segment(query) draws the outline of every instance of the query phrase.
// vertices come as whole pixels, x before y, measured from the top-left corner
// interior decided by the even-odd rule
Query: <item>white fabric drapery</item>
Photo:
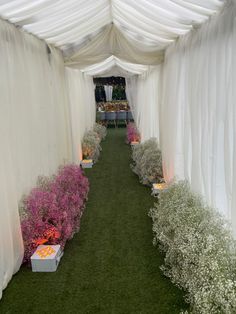
[[[227,6],[219,17],[213,18],[199,29],[193,32],[170,47],[167,51],[164,66],[164,87],[161,111],[161,144],[164,162],[165,177],[168,181],[175,176],[179,178],[188,178],[194,190],[199,192],[205,197],[207,202],[220,210],[233,223],[233,228],[236,234],[236,194],[234,193],[236,185],[236,112],[235,108],[236,90],[236,25],[235,21],[236,11],[236,4],[233,2]]]
[[[106,101],[112,101],[113,86],[109,85],[104,85],[104,88],[106,97]]]
[[[94,85],[92,77],[87,75],[79,70],[74,69],[66,68],[66,77],[69,99],[71,120],[73,151],[73,162],[80,162],[82,159],[82,151],[81,144],[85,131],[90,130],[93,126],[95,122],[96,116],[96,109],[94,93],[95,85]]]
[[[126,94],[137,126],[140,132],[142,142],[152,137],[156,137],[159,141],[159,131],[160,125],[159,116],[159,112],[161,96],[161,89],[162,69],[162,65],[158,66],[154,66],[152,67],[141,75],[126,78]]]
[[[158,54],[156,48],[150,51],[149,46],[132,44],[130,42],[114,24],[110,24],[103,28],[96,36],[92,36],[85,41],[65,48],[64,53],[66,64],[68,66],[74,67],[82,69],[86,66],[96,64],[103,61],[113,55],[117,58],[130,63],[147,64],[158,64],[163,62],[163,51],[158,50]]]
[[[53,49],[47,52],[45,43],[28,34],[22,34],[12,25],[7,22],[0,21],[0,35],[1,39],[0,52],[1,56],[0,63],[1,72],[0,79],[1,100],[0,111],[0,141],[1,145],[0,164],[0,296],[14,272],[18,270],[22,260],[23,250],[18,211],[18,203],[24,193],[28,193],[31,188],[35,185],[38,175],[51,175],[59,165],[71,160],[71,149],[69,118],[63,59],[60,52]]]
[[[1,150],[0,159],[0,200],[1,204],[0,211],[0,300],[2,295],[2,290],[5,289],[9,281],[14,273],[17,272],[21,264],[23,256],[23,245],[21,233],[19,216],[18,212],[17,191],[14,172],[12,168],[13,163],[8,141],[8,134],[6,134],[5,124],[1,122],[0,129]]]
[[[189,1],[177,0],[168,1],[164,0],[141,0],[137,1],[133,0],[69,0],[65,1],[61,0],[38,0],[32,1],[17,0],[13,1],[0,3],[0,16],[21,26],[25,30],[36,35],[66,52],[67,57],[71,57],[68,61],[85,65],[100,62],[112,54],[126,61],[148,64],[157,64],[163,62],[163,51],[166,47],[180,36],[184,35],[192,29],[194,25],[199,25],[222,8],[224,1],[216,0],[193,0]],[[80,55],[81,51],[84,59]]]
[[[112,55],[108,58],[106,59],[102,62],[91,65],[82,69],[81,71],[86,73],[87,75],[94,76],[100,76],[108,75],[108,73],[112,73],[116,66],[119,70],[119,75],[125,76],[125,77],[144,73],[145,72],[150,68],[149,66],[127,62]]]

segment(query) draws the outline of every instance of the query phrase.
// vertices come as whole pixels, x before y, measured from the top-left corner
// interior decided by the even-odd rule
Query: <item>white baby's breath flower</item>
[[[141,183],[146,185],[150,185],[156,182],[163,182],[162,165],[162,159],[161,152],[158,146],[157,138],[152,138],[144,142],[135,146],[132,151],[132,158],[134,162],[131,166],[132,170],[138,175]]]
[[[229,314],[236,313],[236,245],[228,224],[218,212],[205,205],[201,197],[192,192],[189,185],[185,180],[171,185],[165,193],[161,193],[159,197],[159,202],[151,209],[149,214],[153,221],[154,244],[158,243],[165,254],[165,265],[161,267],[162,271],[178,286],[184,289],[187,293],[186,299],[191,305],[191,312],[199,314]]]

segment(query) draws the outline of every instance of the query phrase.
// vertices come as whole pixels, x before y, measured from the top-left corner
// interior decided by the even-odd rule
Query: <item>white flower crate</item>
[[[91,159],[85,159],[81,161],[81,164],[82,168],[92,168],[93,164],[93,160]]]
[[[59,264],[60,260],[63,255],[63,252],[60,245],[39,245],[34,253],[31,257],[31,261],[32,271],[35,272],[54,272],[56,271]]]
[[[133,141],[129,144],[132,146],[135,146],[141,143],[137,141]]]
[[[165,183],[153,183],[152,188],[152,195],[157,196],[158,196],[158,194],[162,191],[166,191],[168,189],[168,185]]]

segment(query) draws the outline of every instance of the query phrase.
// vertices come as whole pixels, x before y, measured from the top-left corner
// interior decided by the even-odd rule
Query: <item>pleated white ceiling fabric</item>
[[[66,60],[74,66],[78,63],[79,67],[100,62],[108,57],[113,55],[129,62],[148,64],[160,64],[163,60],[163,50],[180,36],[184,35],[194,27],[199,25],[218,12],[227,0],[127,0],[37,0],[33,1],[29,0],[0,0],[0,16],[21,27],[26,31],[61,49],[64,53]],[[104,49],[100,46],[98,51],[93,50],[97,38],[102,39]],[[86,57],[82,54],[86,51]]]
[[[135,43],[131,43],[117,27],[113,24],[109,24],[109,25],[105,27],[95,36],[93,36],[85,42],[77,46],[75,45],[64,50],[64,56],[66,65],[71,67],[82,68],[86,66],[101,62],[113,55],[127,62],[134,63],[149,65],[153,65],[162,63],[164,58],[163,50],[157,51],[156,48],[152,51],[148,50],[145,45],[141,46]]]
[[[82,72],[83,72],[88,75],[96,77],[97,76],[101,77],[102,76],[107,76],[109,72],[110,73],[114,73],[114,71],[117,71],[118,76],[125,76],[140,75],[149,70],[149,66],[134,64],[123,61],[114,56],[111,56],[102,62],[88,67],[83,69]]]

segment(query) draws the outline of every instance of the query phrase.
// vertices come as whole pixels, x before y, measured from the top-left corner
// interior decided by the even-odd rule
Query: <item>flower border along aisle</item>
[[[29,262],[31,256],[39,244],[60,244],[63,250],[67,240],[73,237],[74,233],[79,231],[80,221],[85,205],[89,189],[89,184],[88,180],[84,175],[79,165],[72,164],[60,167],[57,174],[51,177],[39,177],[37,187],[32,190],[29,195],[24,198],[20,207],[21,225],[25,251],[23,262]]]
[[[140,140],[140,134],[135,124],[136,123],[130,122],[129,122],[127,126],[127,131],[126,138],[127,136],[126,142],[127,144],[131,144],[133,142],[139,142]]]
[[[59,167],[57,174],[51,177],[39,177],[37,185],[34,189],[32,189],[28,196],[24,197],[21,203],[20,208],[21,225],[24,244],[25,249],[23,262],[29,262],[31,256],[39,245],[44,244],[60,244],[63,249],[67,241],[72,238],[75,233],[79,231],[80,225],[80,221],[85,205],[89,189],[89,183],[79,165],[72,164]],[[82,145],[83,149],[83,153],[97,161],[101,150],[100,144],[101,140],[105,139],[106,133],[106,127],[96,124],[94,124],[94,131],[89,131],[85,134]]]
[[[107,128],[104,126],[98,123],[95,123],[94,126],[93,131],[97,133],[100,139],[100,141],[101,141],[105,140],[107,133]]]
[[[228,225],[219,213],[215,210],[206,206],[200,196],[192,192],[189,185],[185,180],[180,182],[171,184],[166,191],[160,192],[158,203],[156,203],[154,208],[150,210],[150,215],[153,221],[154,244],[159,244],[160,248],[165,252],[165,265],[161,267],[165,275],[171,278],[172,281],[187,292],[187,296],[186,300],[191,304],[191,312],[198,314],[229,314],[236,313],[236,243]]]
[[[144,142],[133,146],[132,151],[132,158],[134,162],[131,166],[131,168],[139,177],[141,183],[149,186],[153,183],[163,182],[162,163],[162,156],[161,151],[158,147],[158,143],[156,138],[152,138]]]
[[[100,155],[100,152],[102,149],[100,145],[100,142],[105,139],[107,132],[106,127],[103,126],[96,123],[95,124],[92,131],[91,129],[85,133],[83,138],[82,145],[83,159],[91,159],[95,164],[98,160]]]

